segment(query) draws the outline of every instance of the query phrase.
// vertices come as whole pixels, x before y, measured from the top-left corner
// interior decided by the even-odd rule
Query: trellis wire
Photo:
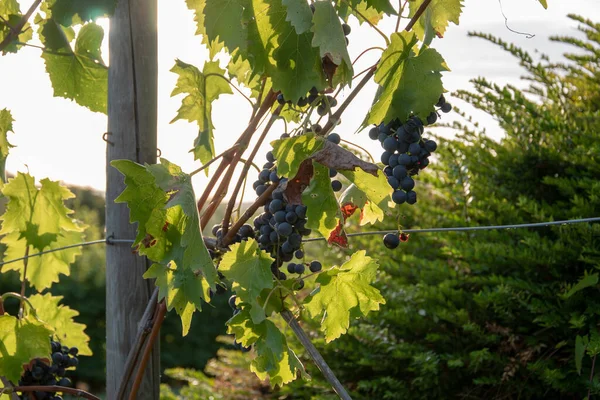
[[[590,218],[544,222],[538,223],[531,223],[504,225],[478,226],[470,227],[429,228],[421,229],[404,229],[400,232],[409,233],[455,232],[477,231],[528,228],[532,228],[592,222],[600,222],[600,217],[592,217]],[[50,253],[77,247],[82,247],[101,243],[110,244],[117,244],[121,243],[132,244],[136,241],[129,239],[116,239],[109,237],[104,239],[79,243],[58,248],[46,250],[38,253],[31,254],[26,257],[22,257],[2,262],[0,262],[0,267],[7,264]],[[399,230],[387,230],[385,231],[374,231],[360,232],[347,234],[348,237],[352,237],[374,235],[384,235],[390,233],[399,233]],[[324,241],[326,238],[309,238],[302,241],[309,242]]]

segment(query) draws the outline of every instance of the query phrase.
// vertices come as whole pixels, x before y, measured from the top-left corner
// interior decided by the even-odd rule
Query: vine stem
[[[23,262],[24,266],[23,273],[23,278],[21,282],[21,290],[20,294],[21,298],[20,302],[19,313],[18,311],[19,319],[23,317],[25,297],[25,292],[27,280],[28,257],[29,255],[29,246],[27,243]]]
[[[352,400],[350,396],[345,389],[328,365],[311,341],[296,319],[290,311],[285,310],[280,313],[284,319],[288,324],[317,366],[323,374],[338,396],[343,400]]]
[[[27,303],[30,308],[31,312],[35,315],[36,314],[36,310],[35,309],[28,299],[24,296],[18,293],[12,292],[7,292],[0,296],[0,300],[3,302],[7,299],[5,298],[11,297],[16,298],[20,300],[21,304],[26,303]]]
[[[150,357],[154,344],[159,336],[160,328],[165,317],[167,309],[164,300],[159,303],[150,334],[143,353],[129,397],[129,400],[137,400],[137,393],[141,385],[146,367]]]
[[[332,128],[336,125],[344,111],[358,94],[370,80],[373,76],[376,70],[376,66],[372,66],[368,71],[362,79],[352,91],[349,95],[336,111],[329,119],[323,128],[322,133],[323,136],[327,135]]]
[[[4,388],[0,389],[0,396],[1,398],[4,393],[8,396],[9,396],[10,400],[20,400],[18,395],[12,390],[14,390],[14,386],[13,385],[8,379],[4,377],[0,377],[0,380],[3,384]]]
[[[278,186],[280,184],[271,184],[256,200],[252,205],[248,207],[242,216],[236,222],[231,228],[227,235],[223,239],[223,241],[230,241],[235,234],[254,214],[258,208],[264,205],[273,192]]]
[[[12,388],[12,392],[33,392],[37,391],[50,392],[57,392],[68,393],[78,397],[82,397],[91,400],[101,400],[100,398],[88,392],[79,389],[60,386],[55,385],[51,386],[33,385],[35,386],[16,386]]]
[[[276,121],[283,106],[279,105],[272,115],[248,158],[245,163],[235,187],[231,196],[224,215],[222,226],[223,234],[225,238],[231,238],[231,235],[227,235],[228,233],[229,222],[236,203],[237,196],[246,178],[248,172],[252,164],[252,162],[267,135],[275,121]],[[222,243],[226,246],[230,243],[224,239]],[[232,235],[234,235],[238,232],[232,230]]]
[[[14,39],[18,38],[18,36],[29,19],[41,3],[42,0],[35,0],[26,13],[19,22],[14,28],[10,30],[10,32],[4,39],[0,44],[0,52],[4,51],[4,50]]]
[[[405,28],[405,31],[408,32],[411,30],[418,20],[422,15],[431,2],[431,0],[424,0],[423,2],[417,10],[415,14],[409,22]]]
[[[227,161],[228,168],[207,209],[203,214],[201,220],[201,228],[203,229],[213,215],[221,201],[225,196],[230,183],[231,178],[239,161],[248,145],[249,141],[256,130],[261,119],[270,109],[274,103],[276,98],[276,93],[271,91],[266,97],[259,110],[251,121],[246,129],[241,135],[236,144],[240,145],[239,150],[234,153],[230,160],[223,158],[222,164]],[[209,191],[213,188],[209,186],[205,191]]]
[[[230,153],[237,149],[240,145],[236,144],[235,145],[216,156],[201,167],[195,170],[190,173],[190,177],[195,175],[202,171],[215,162],[219,159],[226,156]]]
[[[120,400],[124,398],[126,389],[129,382],[143,345],[147,336],[150,332],[150,325],[152,321],[152,316],[155,314],[159,290],[157,286],[154,291],[147,305],[139,325],[137,335],[133,346],[129,353],[126,361],[124,373],[119,386],[117,397]]]
[[[365,54],[370,51],[375,50],[381,50],[382,52],[386,50],[378,46],[373,46],[375,47],[371,47],[364,50],[356,57],[352,63],[352,65],[353,65]]]

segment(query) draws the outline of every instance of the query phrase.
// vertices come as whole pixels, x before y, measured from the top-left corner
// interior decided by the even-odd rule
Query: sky
[[[92,112],[66,99],[54,97],[39,49],[25,48],[15,55],[0,56],[0,109],[8,108],[15,119],[14,134],[9,134],[9,141],[17,147],[11,149],[7,163],[7,172],[29,171],[38,181],[44,177],[104,191],[106,143],[101,139],[108,123],[105,115]],[[519,79],[522,72],[513,58],[486,41],[466,36],[471,31],[490,33],[515,44],[532,53],[538,50],[556,60],[570,48],[548,41],[550,35],[577,35],[577,23],[565,17],[569,13],[581,14],[594,21],[600,21],[600,0],[548,0],[548,10],[544,10],[536,0],[502,0],[502,6],[511,29],[535,34],[532,39],[510,32],[506,27],[498,0],[466,0],[459,27],[451,23],[444,38],[434,40],[432,46],[442,54],[451,70],[443,75],[444,87],[449,91],[471,88],[469,80],[481,75],[501,85],[508,83],[523,87]],[[181,96],[170,98],[177,76],[170,71],[176,59],[201,67],[207,59],[207,52],[201,43],[201,38],[194,35],[196,28],[192,14],[186,7],[184,0],[158,0],[159,8],[158,30],[159,34],[158,141],[162,156],[179,165],[187,172],[200,167],[189,151],[197,134],[197,124],[180,121],[170,124],[181,102]],[[215,144],[217,154],[231,146],[248,123],[251,107],[240,94],[223,96],[214,104]],[[378,143],[370,141],[366,132],[355,134],[372,100],[375,89],[374,83],[367,86],[343,115],[341,124],[336,131],[342,138],[366,147],[377,160],[381,152]],[[383,39],[366,26],[359,26],[355,20],[350,22],[352,28],[349,49],[352,60],[365,48],[384,45]],[[475,117],[492,137],[500,138],[502,133],[493,119],[447,96],[447,100],[457,104]],[[379,55],[373,50],[358,61],[355,70],[360,71],[374,63]],[[279,122],[271,130],[268,140],[276,140],[285,128]],[[208,182],[200,173],[193,180],[198,194]],[[382,30],[392,32],[395,20],[382,20]],[[256,158],[257,164],[262,165],[267,148],[263,148]],[[26,10],[32,1],[21,0],[21,8]],[[106,34],[103,53],[108,59]],[[99,23],[108,29],[110,24],[105,20]],[[453,118],[449,113],[443,121]]]

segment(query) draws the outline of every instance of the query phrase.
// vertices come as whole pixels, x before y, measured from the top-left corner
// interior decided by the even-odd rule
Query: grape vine
[[[191,153],[203,165],[189,174],[165,158],[158,164],[144,164],[129,160],[116,160],[110,164],[123,175],[125,188],[115,202],[129,206],[130,222],[138,224],[133,251],[151,262],[143,277],[152,280],[157,288],[144,316],[149,331],[138,335],[131,350],[118,392],[107,397],[136,398],[151,352],[166,312],[174,310],[181,319],[183,335],[188,335],[193,315],[228,287],[235,293],[228,301],[234,312],[226,327],[240,350],[252,353],[251,371],[276,386],[307,377],[301,357],[290,346],[281,326],[288,325],[341,399],[351,398],[311,342],[299,321],[304,318],[313,318],[327,343],[347,332],[353,320],[377,311],[386,302],[374,284],[379,264],[363,250],[354,252],[338,266],[307,258],[302,241],[319,236],[332,246],[349,247],[345,221],[358,209],[362,226],[398,216],[398,205],[418,203],[414,177],[427,167],[438,143],[423,137],[425,126],[435,124],[440,114],[452,111],[443,94],[442,74],[449,70],[441,54],[431,46],[435,37],[442,37],[451,22],[458,25],[463,6],[462,0],[450,0],[444,8],[429,0],[401,1],[397,8],[387,0],[332,1],[268,0],[225,2],[218,0],[187,1],[210,59],[200,68],[177,59],[171,72],[178,76],[172,96],[182,96],[181,105],[173,121],[184,120],[199,126]],[[19,398],[57,400],[66,392],[96,400],[95,396],[73,388],[66,373],[79,365],[79,357],[91,354],[83,325],[74,321],[79,313],[60,303],[63,298],[42,293],[70,273],[70,265],[82,251],[70,245],[83,242],[85,226],[74,218],[64,202],[74,195],[59,183],[20,172],[0,186],[2,194],[8,201],[0,232],[5,259],[21,259],[7,265],[0,273],[19,273],[21,286],[0,296],[0,391],[0,395],[19,393]],[[100,55],[104,31],[94,20],[115,13],[116,1],[73,2],[66,0],[37,0],[23,13],[17,0],[0,0],[0,53],[18,53],[25,45],[39,49],[56,96],[68,98],[95,112],[107,112],[108,68]],[[216,156],[214,142],[213,103],[236,90],[252,105],[250,123],[228,150]],[[382,143],[381,165],[363,159],[363,154],[346,149],[348,131],[336,130],[349,106],[373,80],[378,90],[358,132]],[[378,62],[356,75],[348,48],[350,34],[360,33],[350,26],[373,30],[385,39],[386,46],[366,49],[382,51]],[[252,186],[257,197],[243,213],[234,213],[257,155],[273,126],[283,119],[287,131],[271,142],[267,158]],[[6,137],[13,129],[13,116],[8,110],[0,110],[0,176],[4,177],[4,166],[11,146]],[[233,186],[222,222],[212,228],[213,239],[201,234]],[[191,179],[201,171],[211,177],[209,183],[197,199]],[[384,235],[384,246],[393,250],[410,237],[405,232]],[[394,17],[397,28],[392,32],[383,32],[378,22]],[[16,316],[5,312],[4,301],[19,301]],[[35,29],[43,46],[30,44]],[[43,252],[61,246],[62,252]],[[215,57],[223,51],[225,60]],[[29,253],[43,253],[31,259]]]

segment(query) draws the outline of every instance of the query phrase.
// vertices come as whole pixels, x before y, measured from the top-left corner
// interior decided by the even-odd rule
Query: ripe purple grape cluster
[[[258,179],[253,185],[258,197],[272,184],[280,183],[280,187],[273,192],[265,204],[263,212],[253,220],[256,235],[260,248],[268,252],[275,260],[271,268],[276,278],[284,281],[287,277],[280,269],[284,262],[289,262],[294,258],[294,254],[301,255],[302,236],[310,235],[311,230],[305,227],[307,207],[303,205],[296,205],[288,203],[283,191],[287,179],[278,176],[277,169],[274,164],[275,158],[272,152],[267,152],[267,163],[263,164],[263,169],[259,174]]]
[[[429,165],[429,157],[437,148],[437,142],[422,137],[424,130],[424,124],[419,117],[413,116],[403,123],[399,119],[395,119],[389,123],[373,127],[369,132],[369,137],[374,140],[379,140],[384,151],[381,156],[381,161],[384,165],[384,171],[390,185],[394,190],[392,200],[397,204],[407,203],[411,205],[417,203],[417,193],[413,190],[415,186],[414,176]],[[442,95],[436,105],[444,112],[449,112],[452,106],[447,103]],[[427,125],[437,122],[438,115],[435,110],[427,118]]]
[[[26,371],[21,377],[18,383],[19,386],[52,386],[56,385],[66,387],[72,386],[71,380],[65,376],[67,369],[78,367],[78,357],[77,359],[78,349],[75,347],[70,347],[62,346],[60,342],[51,340],[52,356],[51,354],[52,365],[48,365],[40,359],[35,359],[32,363],[32,368]],[[52,392],[36,391],[33,394],[37,400],[62,400],[62,397]],[[32,398],[29,392],[24,393],[18,397],[24,399]]]

